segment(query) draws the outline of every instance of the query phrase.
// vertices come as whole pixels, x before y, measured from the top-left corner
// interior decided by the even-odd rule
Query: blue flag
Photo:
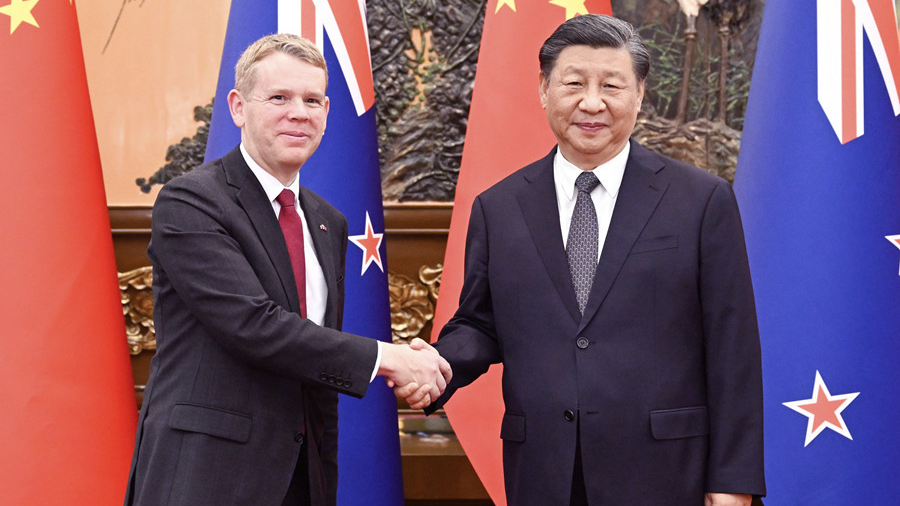
[[[900,106],[897,87],[900,82],[900,49],[893,0],[771,0],[766,3],[749,100],[735,185],[742,212],[756,296],[762,345],[765,399],[767,506],[897,504],[900,496],[900,443],[895,433],[900,413],[900,338],[900,241]]]
[[[278,32],[296,33],[314,41],[322,50],[329,69],[328,93],[330,104],[326,133],[317,151],[300,170],[300,184],[316,192],[341,211],[348,218],[350,238],[346,262],[345,285],[346,295],[343,330],[391,343],[390,316],[383,235],[384,225],[372,79],[364,14],[358,2],[313,0],[232,0],[206,155],[207,161],[220,157],[240,143],[240,130],[233,124],[227,105],[227,95],[234,85],[234,65],[244,49],[261,36]],[[372,383],[363,400],[341,395],[339,403],[339,468],[338,505],[403,505],[403,494],[396,398],[380,377]]]

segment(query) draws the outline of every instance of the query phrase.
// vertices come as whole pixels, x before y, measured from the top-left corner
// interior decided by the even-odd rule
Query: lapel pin
[[[320,229],[324,231],[327,231],[327,227],[323,224],[320,224]]]

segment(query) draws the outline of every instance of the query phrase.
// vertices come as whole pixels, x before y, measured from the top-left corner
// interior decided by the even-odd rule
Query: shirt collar
[[[295,194],[295,205],[299,203],[299,178],[295,177],[293,182],[286,187],[276,178],[271,174],[266,171],[251,157],[242,142],[239,147],[245,161],[261,185],[267,197],[270,202],[274,201],[285,188],[289,189]]]
[[[620,188],[630,150],[630,142],[627,142],[624,148],[613,158],[591,170],[598,178],[604,189],[611,197],[615,198]],[[576,196],[575,191],[575,180],[584,171],[567,160],[558,148],[554,157],[554,179],[568,200],[574,200]]]

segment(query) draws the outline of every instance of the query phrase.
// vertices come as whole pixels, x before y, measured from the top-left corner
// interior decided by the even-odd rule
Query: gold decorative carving
[[[442,264],[435,266],[422,266],[419,270],[420,281],[415,281],[406,276],[388,272],[388,279],[390,298],[392,338],[395,343],[406,343],[420,335],[425,326],[433,320],[435,304],[437,300],[442,270]]]
[[[153,318],[152,267],[147,266],[130,271],[118,274],[121,298],[126,328],[126,335],[131,355],[138,355],[144,350],[156,350],[156,342]]]
[[[430,296],[435,303],[438,298],[440,285],[443,269],[442,263],[435,266],[421,266],[419,270],[419,279],[428,287]]]
[[[439,264],[435,266],[420,266],[418,282],[406,276],[388,272],[391,316],[391,325],[394,342],[405,343],[420,335],[425,326],[434,319],[434,309],[438,296],[443,267]],[[152,267],[148,266],[119,274],[119,285],[130,353],[135,356],[145,350],[156,350],[156,341],[153,314]]]

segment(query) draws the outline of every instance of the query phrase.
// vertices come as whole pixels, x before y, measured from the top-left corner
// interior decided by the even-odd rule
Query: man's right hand
[[[385,376],[388,386],[393,388],[397,396],[405,399],[412,409],[421,409],[426,407],[443,393],[452,376],[452,372],[448,362],[439,355],[436,350],[422,340],[417,338],[412,341],[411,346],[403,345],[391,345],[383,346],[381,362],[377,375]]]

